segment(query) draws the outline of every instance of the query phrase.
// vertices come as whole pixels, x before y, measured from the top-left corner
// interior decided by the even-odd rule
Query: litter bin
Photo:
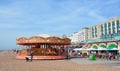
[[[92,60],[96,60],[96,56],[94,54],[90,54],[89,59]]]

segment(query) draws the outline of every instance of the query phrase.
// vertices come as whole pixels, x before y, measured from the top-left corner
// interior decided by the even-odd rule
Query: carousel
[[[19,51],[16,57],[18,59],[25,59],[25,57],[29,56],[29,55],[32,50],[34,57],[33,55],[33,59],[65,59],[67,54],[68,54],[68,48],[67,46],[71,44],[71,40],[67,38],[62,38],[54,36],[43,37],[41,36],[35,36],[27,38],[25,37],[21,37],[17,39],[16,40],[16,44],[23,48],[20,50]]]

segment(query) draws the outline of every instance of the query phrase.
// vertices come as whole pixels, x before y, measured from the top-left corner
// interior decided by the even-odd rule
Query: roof
[[[21,37],[17,39],[16,38],[16,43],[19,45],[34,45],[47,44],[51,44],[55,45],[53,44],[58,45],[70,45],[71,44],[71,40],[68,38],[62,38],[53,36],[47,37],[35,36],[33,36],[28,38],[24,37],[25,38]]]

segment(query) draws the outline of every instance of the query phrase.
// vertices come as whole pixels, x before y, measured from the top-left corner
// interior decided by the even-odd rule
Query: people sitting
[[[27,63],[30,59],[28,58],[29,57],[25,57]]]

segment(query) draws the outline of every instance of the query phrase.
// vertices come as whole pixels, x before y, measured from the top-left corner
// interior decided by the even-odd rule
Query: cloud
[[[50,18],[47,20],[46,20],[41,21],[41,23],[45,24],[48,23],[46,24],[50,23],[54,23],[62,21],[70,20],[74,18],[79,14],[77,13],[81,11],[80,8],[76,10],[69,13],[65,15],[62,15],[62,14],[56,17]]]
[[[101,21],[101,22],[106,20],[107,19],[103,16],[94,11],[89,11],[88,15],[92,18],[94,18],[96,20]]]
[[[17,5],[16,6],[16,2],[12,3],[11,3],[7,5],[4,5],[0,6],[0,14],[3,18],[7,17],[5,18],[9,17],[8,18],[18,17],[16,16],[21,16],[23,13],[21,8]]]
[[[48,19],[49,20],[45,20],[41,21],[41,23],[46,24],[51,23],[64,22],[66,21],[69,22],[75,21],[74,22],[79,20],[79,21],[84,19],[85,20],[90,19],[88,18],[93,18],[97,20],[102,21],[106,20],[106,18],[98,13],[94,10],[84,7],[80,7],[82,8],[79,8],[65,15],[60,16]],[[76,24],[75,22],[73,25]],[[84,24],[83,22],[82,24]],[[85,10],[86,9],[88,10]],[[63,23],[61,23],[61,24],[62,24]]]
[[[2,24],[0,22],[0,29],[8,29],[17,27],[17,25],[15,24],[4,24],[6,23]]]
[[[106,4],[111,5],[112,4],[119,3],[120,1],[120,0],[110,0],[106,2]]]
[[[41,3],[36,1],[32,2],[33,1],[27,2],[29,1],[19,1],[17,2],[12,3],[9,7],[5,7],[5,9],[1,9],[0,14],[3,15],[3,19],[1,16],[1,19],[5,20],[7,17],[7,25],[8,24],[16,23],[16,26],[12,27],[13,26],[9,27],[9,28],[26,29],[31,29],[31,30],[35,28],[40,28],[45,29],[41,26],[47,27],[46,26],[49,28],[53,28],[51,27],[56,26],[60,31],[60,26],[67,25],[66,27],[61,27],[61,30],[64,29],[72,28],[73,26],[74,28],[79,27],[75,25],[79,25],[77,24],[82,25],[88,23],[85,21],[89,19],[90,18],[94,18],[90,20],[96,19],[100,21],[104,20],[104,16],[103,16],[96,12],[96,9],[92,9],[90,8],[94,5],[93,4],[87,5],[89,6],[83,5],[78,5],[82,3],[75,1],[62,1],[61,3],[52,1],[50,2],[41,1]],[[70,26],[69,26],[66,24],[72,25],[72,27]],[[84,3],[85,4],[90,3],[88,2]],[[51,29],[54,30],[55,30],[55,28]],[[6,23],[6,22],[2,22],[2,23]],[[57,8],[57,12],[56,10]],[[11,23],[9,23],[10,21]],[[28,25],[29,23],[29,27]],[[57,7],[54,7],[55,6]],[[23,25],[25,26],[22,26]],[[5,29],[5,26],[4,27]]]

